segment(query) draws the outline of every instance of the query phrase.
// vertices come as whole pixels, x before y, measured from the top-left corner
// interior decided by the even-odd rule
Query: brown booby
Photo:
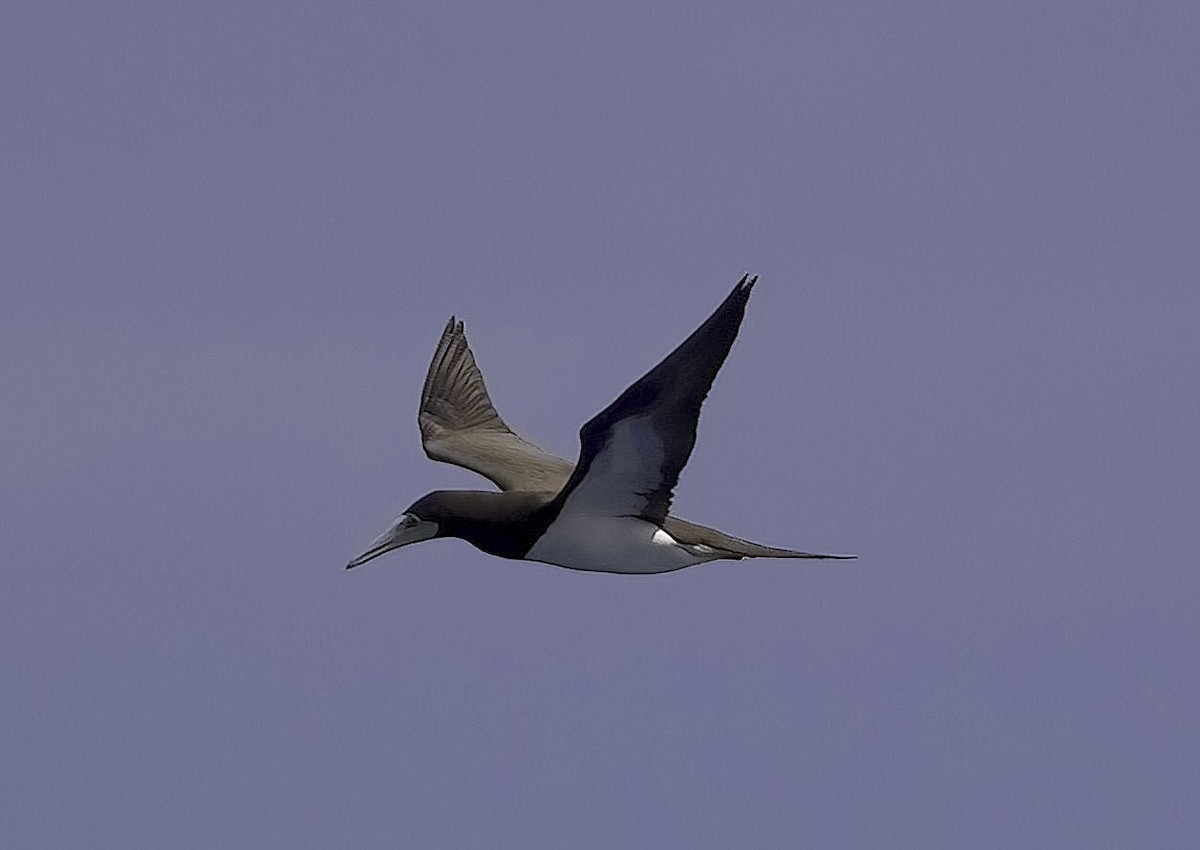
[[[458,537],[495,556],[541,562],[579,570],[637,574],[666,572],[713,560],[752,558],[851,558],[763,546],[668,515],[673,491],[693,448],[701,405],[737,334],[748,298],[757,279],[745,275],[715,312],[675,350],[580,429],[580,455],[576,464],[544,452],[515,433],[495,410],[460,323],[451,316],[437,347],[422,390],[419,423],[426,456],[463,467],[490,479],[501,491],[434,491],[416,501],[346,569],[358,566],[396,548],[437,537]]]

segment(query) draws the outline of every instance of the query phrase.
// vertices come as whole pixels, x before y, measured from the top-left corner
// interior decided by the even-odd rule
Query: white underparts
[[[653,524],[637,518],[564,512],[555,520],[525,555],[525,559],[581,570],[623,573],[656,573],[670,571],[715,559],[715,554],[711,548],[702,546],[685,547],[664,531]]]

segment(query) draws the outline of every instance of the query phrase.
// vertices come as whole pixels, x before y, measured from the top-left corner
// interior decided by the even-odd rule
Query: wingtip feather
[[[734,288],[734,292],[740,295],[744,295],[748,296],[758,279],[758,275],[751,276],[749,273],[745,273]]]

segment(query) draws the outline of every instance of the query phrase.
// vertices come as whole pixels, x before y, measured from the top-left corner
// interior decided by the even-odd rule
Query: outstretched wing
[[[574,466],[569,461],[547,453],[513,432],[494,408],[465,336],[462,323],[450,317],[436,349],[423,387],[418,418],[424,451],[431,459],[450,463],[473,471],[489,479],[503,490],[557,492],[568,479]]]
[[[745,275],[714,313],[675,350],[598,415],[584,425],[580,432],[581,454],[573,474],[556,499],[563,513],[576,511],[602,515],[639,517],[661,526],[668,515],[674,487],[692,451],[701,405],[737,334],[755,279]]]

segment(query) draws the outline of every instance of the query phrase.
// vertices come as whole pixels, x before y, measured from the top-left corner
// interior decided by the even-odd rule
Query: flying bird
[[[849,558],[760,545],[669,515],[674,488],[693,448],[701,405],[736,336],[756,277],[744,276],[713,314],[675,350],[580,429],[580,453],[576,464],[542,451],[513,431],[495,410],[460,323],[452,316],[441,336],[423,386],[418,420],[426,456],[469,469],[492,481],[501,491],[436,490],[413,502],[347,569],[354,568],[401,546],[441,537],[457,537],[494,556],[540,562],[578,570],[633,574],[663,573],[714,560],[753,558]]]

